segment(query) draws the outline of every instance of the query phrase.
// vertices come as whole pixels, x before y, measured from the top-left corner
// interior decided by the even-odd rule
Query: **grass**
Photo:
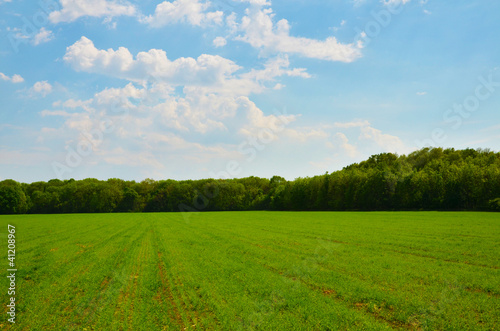
[[[385,330],[389,329],[438,330],[496,330],[500,324],[500,214],[487,213],[387,212],[373,213],[285,212],[192,213],[186,221],[183,214],[93,214],[0,216],[2,239],[1,259],[7,270],[7,224],[16,225],[17,313],[15,327],[8,322],[6,313],[0,318],[0,329],[39,330],[250,330]],[[8,301],[6,277],[2,277],[0,295],[4,307]]]

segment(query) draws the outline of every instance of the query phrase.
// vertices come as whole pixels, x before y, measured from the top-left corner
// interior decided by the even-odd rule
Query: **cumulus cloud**
[[[22,43],[29,43],[34,46],[44,43],[54,39],[53,31],[48,30],[44,27],[40,28],[38,31],[29,29],[29,33],[26,34],[27,31],[24,29],[7,27],[7,31],[9,31],[13,39],[17,40],[17,44]],[[33,29],[35,29],[34,25]]]
[[[64,124],[49,135],[40,131],[40,139],[52,139],[66,142],[69,148],[76,148],[77,143],[92,144],[93,157],[97,162],[116,165],[126,165],[126,159],[139,154],[146,167],[167,169],[180,160],[201,163],[218,162],[230,160],[246,159],[237,148],[242,142],[253,137],[258,140],[264,129],[288,143],[306,143],[315,139],[323,139],[327,136],[321,130],[291,126],[298,116],[284,113],[267,114],[256,106],[248,97],[209,93],[197,88],[185,88],[182,96],[163,83],[155,83],[162,86],[140,86],[129,82],[125,87],[104,89],[87,100],[77,100],[71,99],[54,103],[57,109],[41,111],[40,116],[58,116],[64,119]],[[103,132],[103,122],[110,124],[114,129]]]
[[[386,6],[397,6],[406,4],[410,2],[412,0],[381,0],[382,4]]]
[[[32,44],[36,46],[43,43],[47,42],[53,39],[54,37],[53,32],[49,30],[47,30],[43,27],[42,27],[32,40]]]
[[[275,58],[268,60],[266,64],[264,69],[253,69],[249,72],[241,75],[243,77],[254,80],[258,82],[273,80],[276,77],[284,76],[284,75],[292,77],[311,78],[311,76],[305,68],[300,68],[288,69],[290,65],[289,59],[287,55],[280,55]]]
[[[336,128],[342,128],[346,129],[360,127],[365,127],[370,125],[370,123],[368,121],[364,120],[355,120],[357,121],[345,122],[337,122],[332,125]]]
[[[382,133],[382,131],[368,126],[366,126],[361,128],[360,140],[368,140],[374,142],[386,152],[399,153],[404,153],[409,150],[404,144],[399,137],[387,134]]]
[[[226,45],[227,44],[227,40],[223,37],[216,37],[213,41],[214,46],[217,47],[222,47]]]
[[[239,0],[239,2],[244,2],[252,4],[250,5],[263,6],[267,6],[271,5],[271,2],[266,0]]]
[[[233,17],[228,18],[228,25],[239,34],[234,39],[245,42],[256,48],[261,50],[261,55],[265,55],[277,53],[283,53],[298,54],[305,57],[330,61],[352,62],[361,56],[360,48],[354,44],[342,44],[334,37],[330,37],[324,40],[319,40],[301,37],[292,36],[290,32],[290,26],[287,20],[283,19],[275,23],[274,20],[275,15],[271,8],[263,8],[260,6],[253,6],[247,9],[246,14],[242,19],[240,23],[236,23]]]
[[[147,52],[139,52],[135,59],[127,48],[121,47],[116,51],[112,49],[100,50],[95,47],[92,41],[83,36],[79,41],[67,48],[64,61],[70,64],[77,71],[93,72],[102,73],[134,81],[141,82],[151,77],[164,80],[169,83],[177,85],[184,85],[188,83],[199,85],[211,84],[224,79],[241,68],[232,61],[218,56],[203,54],[196,59],[192,58],[182,58],[172,61],[168,59],[165,51],[157,49],[152,49]]]
[[[263,111],[256,106],[252,101],[245,97],[238,100],[241,106],[245,111],[248,120],[246,124],[240,129],[240,133],[247,135],[257,135],[257,131],[264,129],[270,130],[272,132],[279,132],[283,131],[284,127],[288,124],[296,120],[296,116],[292,115],[286,115],[282,114],[276,115],[270,115],[266,116]]]
[[[1,80],[8,81],[14,83],[20,83],[24,82],[24,81],[23,77],[17,74],[15,74],[11,77],[8,76],[3,73],[0,72],[0,78]]]
[[[181,95],[167,83],[158,82],[148,86],[130,83],[120,88],[106,88],[87,100],[62,100],[54,103],[55,110],[43,110],[40,116],[58,116],[64,119],[64,125],[58,129],[52,129],[50,135],[40,132],[41,139],[55,139],[64,141],[73,149],[77,143],[92,143],[93,159],[102,164],[137,166],[168,171],[177,161],[179,165],[189,162],[208,165],[223,160],[238,160],[252,162],[254,155],[246,152],[256,138],[260,145],[275,144],[276,152],[284,147],[288,156],[291,146],[315,152],[319,158],[331,155],[332,148],[336,153],[332,162],[327,162],[325,166],[337,160],[338,156],[351,159],[373,154],[377,150],[402,153],[405,147],[399,138],[376,129],[366,120],[358,120],[315,127],[302,127],[297,121],[300,115],[283,112],[267,113],[261,109],[248,97],[207,92],[204,88],[185,86]],[[110,124],[114,129],[103,132],[103,122]],[[125,161],[135,155],[141,156],[130,165]],[[304,164],[317,160],[304,158]],[[268,152],[275,151],[271,146]]]
[[[339,132],[335,134],[335,138],[336,142],[341,149],[350,157],[353,158],[357,156],[358,156],[359,152],[357,148],[353,145],[349,143],[349,140],[345,134]]]
[[[172,86],[186,86],[204,89],[205,93],[210,92],[239,95],[248,95],[253,92],[258,93],[264,89],[262,82],[272,81],[276,77],[285,75],[295,77],[309,78],[306,70],[301,68],[289,68],[290,64],[287,57],[280,57],[267,63],[264,69],[259,70],[255,69],[249,72],[237,74],[242,68],[231,60],[218,56],[203,54],[196,58],[179,58],[175,60],[168,59],[166,52],[158,49],[152,49],[147,52],[140,52],[134,57],[127,48],[121,47],[117,50],[110,49],[106,50],[97,49],[91,40],[83,36],[79,41],[68,47],[63,59],[76,70],[104,74],[140,83],[149,81],[165,83]]]
[[[89,72],[96,72],[126,79],[142,84],[145,79],[152,77],[147,89],[138,89],[131,84],[123,89],[107,89],[95,96],[92,104],[67,100],[64,105],[85,105],[87,112],[111,102],[125,105],[129,109],[133,109],[133,104],[127,99],[131,97],[141,100],[143,113],[156,114],[153,123],[159,123],[168,129],[180,132],[188,132],[192,131],[204,134],[215,131],[224,132],[234,131],[234,127],[243,125],[230,120],[236,118],[236,114],[252,114],[250,126],[245,127],[246,131],[237,131],[241,134],[248,133],[265,121],[274,121],[273,117],[258,117],[259,110],[246,106],[250,101],[244,98],[252,93],[258,93],[267,88],[272,88],[277,85],[274,81],[277,77],[286,76],[308,78],[309,74],[302,68],[289,68],[290,63],[286,55],[271,59],[265,64],[263,69],[254,69],[245,73],[238,74],[240,67],[231,61],[217,56],[203,55],[197,58],[183,58],[171,61],[162,50],[152,50],[140,53],[134,58],[126,48],[115,50],[98,50],[91,41],[84,37],[67,49],[64,60],[78,70]],[[174,86],[183,86],[183,97],[174,93]]]
[[[61,9],[50,13],[49,18],[52,23],[72,22],[81,17],[87,16],[94,17],[104,17],[108,19],[119,16],[135,16],[137,12],[136,7],[125,1],[111,0],[112,1],[104,0],[60,0]]]
[[[223,21],[223,12],[219,11],[207,11],[210,6],[210,2],[201,2],[198,0],[176,0],[172,2],[165,1],[157,5],[154,14],[142,18],[141,21],[153,27],[160,27],[177,23],[188,23],[195,26],[203,26],[214,23],[220,25]]]
[[[223,57],[203,54],[196,58],[185,58],[169,59],[165,51],[157,49],[132,54],[127,48],[100,49],[88,38],[82,37],[66,49],[63,60],[75,70],[112,76],[130,81],[124,88],[108,88],[96,94],[89,100],[67,100],[54,103],[55,111],[45,110],[41,116],[60,116],[65,119],[65,125],[61,129],[68,135],[80,135],[78,139],[84,139],[84,133],[99,129],[99,122],[107,116],[111,118],[117,129],[109,135],[106,143],[98,146],[98,154],[103,156],[123,148],[122,155],[133,155],[134,150],[151,151],[156,158],[167,153],[180,155],[194,159],[199,162],[231,157],[235,159],[242,156],[237,149],[242,140],[257,136],[264,130],[279,132],[284,141],[305,144],[327,138],[329,134],[319,128],[287,127],[294,122],[299,115],[270,114],[257,107],[248,97],[252,94],[284,86],[276,81],[281,77],[311,78],[305,68],[292,68],[287,54],[282,54],[268,59],[258,68],[245,70],[234,62]],[[118,152],[115,157],[102,158],[106,163],[119,164],[125,160]],[[284,124],[286,128],[280,131]]]
[[[335,135],[335,143],[334,145],[339,147],[351,157],[359,156],[362,152],[366,152],[367,156],[372,155],[374,150],[381,150],[384,152],[400,153],[401,154],[411,151],[411,148],[407,147],[399,137],[385,133],[380,130],[373,127],[369,121],[365,120],[356,120],[349,122],[340,122],[334,123],[332,127],[335,129],[344,129],[343,132],[337,132]],[[349,132],[358,142],[362,142],[362,146],[358,146],[351,144],[346,132]]]
[[[44,97],[52,92],[53,88],[51,84],[46,81],[39,81],[41,82],[36,82],[31,89],[31,91],[35,93],[40,94]]]
[[[71,114],[65,111],[59,110],[52,110],[54,111],[48,110],[44,110],[40,112],[40,114],[42,117],[53,116],[58,116],[67,117],[71,116]]]

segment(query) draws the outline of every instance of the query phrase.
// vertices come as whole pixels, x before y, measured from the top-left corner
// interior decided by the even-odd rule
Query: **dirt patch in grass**
[[[475,288],[465,287],[465,290],[471,293],[475,293],[482,294],[486,295],[490,297],[494,297],[499,298],[500,296],[500,294],[488,291],[488,290],[481,289],[479,288]]]

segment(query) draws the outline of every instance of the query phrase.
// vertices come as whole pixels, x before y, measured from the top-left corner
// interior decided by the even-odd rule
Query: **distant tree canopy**
[[[206,179],[181,181],[169,180],[156,181],[148,179],[140,182],[111,179],[104,181],[93,179],[38,182],[23,185],[12,180],[0,181],[0,214],[40,213],[85,213],[142,212],[215,211],[261,210],[328,210],[337,211],[360,210],[481,210],[500,211],[500,154],[488,150],[425,148],[405,156],[388,153],[375,155],[360,163],[347,166],[342,170],[320,176],[301,178],[290,181],[278,176],[269,179],[254,177],[225,180]]]

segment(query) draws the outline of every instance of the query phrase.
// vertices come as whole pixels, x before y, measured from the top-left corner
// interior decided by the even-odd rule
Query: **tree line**
[[[111,179],[104,181],[95,179],[73,180],[62,180],[54,179],[47,182],[19,183],[13,180],[0,181],[0,214],[14,214],[144,212],[221,211],[261,210],[302,211],[342,211],[409,210],[481,210],[500,211],[500,154],[489,150],[425,148],[407,155],[398,156],[389,152],[372,156],[366,161],[350,165],[339,171],[314,177],[298,178],[290,182],[276,175],[270,179],[254,177],[224,180],[211,179],[178,181],[174,180],[145,180],[140,182]]]

